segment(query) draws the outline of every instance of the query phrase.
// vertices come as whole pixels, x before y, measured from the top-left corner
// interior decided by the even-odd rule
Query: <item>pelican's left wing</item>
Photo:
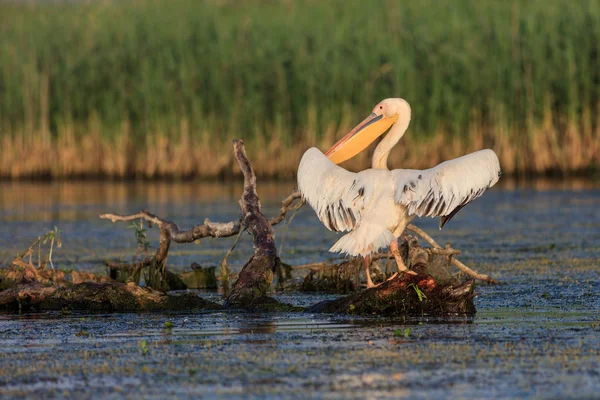
[[[396,202],[407,207],[409,215],[441,217],[440,229],[463,207],[469,202],[482,195],[484,191],[495,184],[499,179],[501,172],[498,158],[492,150],[486,149],[444,162],[433,168],[421,171],[415,170],[396,170],[391,171],[396,181]]]
[[[338,231],[349,231],[355,228],[360,221],[365,202],[372,194],[372,186],[357,174],[348,171],[331,162],[318,148],[311,148],[304,153],[298,169],[298,188],[302,195],[315,211],[319,219],[329,230]]]

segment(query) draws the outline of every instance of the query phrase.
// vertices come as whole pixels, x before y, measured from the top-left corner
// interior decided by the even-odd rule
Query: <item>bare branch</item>
[[[113,223],[117,221],[129,221],[139,219],[144,219],[159,225],[164,221],[156,216],[150,213],[145,210],[142,210],[136,214],[123,216],[109,213],[100,215],[100,219],[110,219]]]
[[[295,191],[286,197],[282,202],[282,206],[280,214],[270,219],[269,222],[272,226],[276,225],[284,219],[288,211],[292,210],[296,210],[300,208],[305,204],[305,200],[303,199],[294,206],[292,208],[292,205],[296,199],[301,199],[301,195],[299,191]]]
[[[487,275],[481,274],[475,271],[468,267],[463,263],[454,257],[452,257],[451,260],[453,264],[463,272],[477,279],[491,283],[497,284],[499,282],[492,278]],[[450,254],[450,250],[454,252],[459,250],[454,250],[449,247],[443,248],[438,244],[436,243],[434,239],[425,232],[411,223],[406,227],[421,237],[430,244],[434,248],[431,250],[437,249],[440,253],[445,250],[449,253],[448,255],[454,255],[455,253]]]
[[[189,243],[207,237],[218,238],[236,236],[245,228],[253,235],[255,243],[255,254],[257,250],[257,243],[266,244],[262,251],[267,252],[274,248],[273,235],[270,227],[284,220],[287,213],[291,210],[299,209],[304,203],[301,199],[300,193],[295,191],[282,201],[281,213],[268,221],[260,211],[260,204],[256,190],[256,177],[245,152],[243,141],[236,139],[233,143],[234,151],[234,156],[244,176],[244,190],[240,200],[241,215],[239,221],[221,222],[213,222],[206,218],[203,225],[197,225],[188,230],[182,230],[174,222],[163,219],[145,210],[129,215],[120,215],[108,213],[99,215],[101,219],[107,219],[113,222],[121,221],[144,220],[157,225],[160,230],[160,246],[154,256],[137,263],[129,264],[106,262],[110,269],[135,269],[152,265],[164,265],[171,241],[179,243]]]
[[[211,222],[209,219],[205,219],[204,224],[196,226],[189,230],[182,231],[177,224],[159,217],[145,210],[143,210],[135,214],[129,215],[103,214],[99,215],[101,219],[108,219],[113,222],[122,221],[129,221],[138,219],[142,219],[154,223],[162,230],[168,232],[169,239],[179,243],[188,243],[206,237],[225,237],[232,236],[238,233],[240,227],[239,222],[235,221],[224,223]]]
[[[135,214],[129,215],[120,215],[108,213],[99,215],[101,219],[108,219],[112,222],[142,219],[146,220],[155,224],[160,228],[168,231],[170,239],[178,243],[187,243],[207,237],[213,237],[217,238],[230,237],[238,234],[240,230],[240,221],[220,222],[212,222],[208,218],[204,220],[204,224],[195,226],[189,230],[182,231],[175,223],[161,218],[145,210],[143,210]],[[282,201],[282,206],[280,214],[270,219],[268,223],[272,226],[276,225],[282,221],[290,210],[294,210],[299,208],[304,204],[303,200],[294,205],[294,202],[302,197],[298,191],[295,191]]]

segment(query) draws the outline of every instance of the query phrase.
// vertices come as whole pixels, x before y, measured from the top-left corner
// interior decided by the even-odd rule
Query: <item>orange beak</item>
[[[398,118],[398,116],[388,117],[371,113],[372,114],[359,124],[334,145],[325,155],[335,164],[339,164],[355,156],[369,146],[373,141],[387,130]]]

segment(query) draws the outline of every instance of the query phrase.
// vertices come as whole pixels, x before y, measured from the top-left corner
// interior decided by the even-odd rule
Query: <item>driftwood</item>
[[[244,190],[239,202],[241,210],[241,225],[253,236],[254,253],[242,269],[237,280],[227,298],[226,305],[235,307],[252,305],[253,301],[266,296],[273,280],[274,274],[280,263],[276,248],[271,225],[267,219],[260,210],[260,202],[256,190],[256,177],[245,152],[242,140],[234,140],[234,155],[244,176]]]
[[[310,312],[342,313],[349,314],[398,316],[445,315],[453,314],[470,315],[475,313],[475,307],[473,301],[474,280],[470,279],[462,283],[458,282],[454,276],[449,273],[450,259],[451,255],[437,252],[420,246],[416,238],[406,235],[400,247],[400,252],[407,267],[418,274],[414,275],[404,273],[396,274],[390,279],[372,288],[344,297],[331,301],[321,302],[309,308]]]
[[[140,287],[134,283],[102,282],[98,277],[81,273],[71,276],[71,282],[66,281],[60,271],[44,272],[20,260],[20,264],[15,266],[17,272],[8,288],[0,293],[0,308],[20,309],[76,309],[112,311],[179,309],[217,309],[219,305],[205,301],[190,292],[180,296],[172,296],[161,292],[183,282],[166,270],[166,261],[171,241],[182,243],[192,242],[205,237],[230,237],[246,230],[253,237],[254,253],[242,269],[225,302],[226,307],[241,308],[263,311],[301,309],[280,303],[268,296],[275,272],[282,271],[273,236],[272,226],[282,221],[289,210],[296,209],[303,204],[299,193],[294,192],[283,201],[280,214],[268,220],[261,212],[256,189],[256,177],[248,160],[241,140],[235,140],[233,144],[235,157],[244,177],[244,187],[240,202],[240,220],[223,223],[207,220],[189,230],[182,230],[174,223],[144,210],[132,215],[103,214],[99,217],[115,222],[141,219],[160,228],[160,245],[154,255],[136,263],[110,263],[111,271],[124,271],[130,276],[146,268],[152,272],[150,285],[160,290]],[[475,310],[473,303],[473,279],[461,283],[448,271],[451,264],[458,265],[455,257],[460,253],[449,246],[442,248],[429,237],[432,248],[422,248],[414,237],[405,236],[400,249],[406,265],[418,275],[399,274],[375,287],[333,301],[323,302],[308,308],[312,312],[329,312],[359,314],[408,315],[473,314]],[[360,262],[353,260],[347,262],[351,271],[360,271]],[[350,273],[340,277],[354,285]],[[382,253],[373,258],[388,258],[388,254]],[[491,280],[486,275],[478,275],[479,279]]]
[[[332,259],[326,261],[295,266],[293,270],[310,270],[299,287],[299,291],[318,292],[346,293],[358,290],[360,286],[358,276],[363,270],[360,258],[346,260]],[[468,267],[456,258],[461,252],[453,247],[448,243],[443,248],[439,245],[425,232],[414,225],[409,224],[407,229],[414,232],[429,243],[433,247],[425,249],[430,254],[448,256],[451,264],[455,266],[462,272],[476,279],[497,285],[498,281],[486,275],[477,272]],[[380,252],[372,255],[371,260],[373,264],[371,268],[371,276],[374,282],[383,277],[387,278],[390,275],[376,267],[375,261],[382,260],[394,260],[390,252]]]
[[[312,312],[391,315],[399,316],[414,315],[473,314],[475,310],[473,303],[473,279],[461,284],[449,271],[451,257],[456,251],[439,251],[429,248],[422,248],[414,237],[405,236],[399,249],[407,267],[419,273],[416,275],[401,274],[375,287],[332,301],[317,304],[307,309]],[[0,293],[0,309],[25,311],[54,310],[119,311],[173,310],[182,309],[220,309],[219,305],[205,301],[193,293],[172,296],[149,288],[143,288],[133,283],[103,282],[108,277],[98,277],[88,273],[71,273],[72,282],[49,286],[38,281],[39,276],[46,277],[45,271],[37,271],[32,264],[21,263],[13,266],[3,274],[3,283],[11,286]],[[264,229],[264,219],[258,218],[245,222],[254,234],[255,254],[245,266],[233,289],[228,302],[228,306],[259,311],[302,311],[303,309],[282,304],[267,296],[277,259],[270,229]],[[57,270],[56,274],[62,281],[65,274]],[[356,262],[357,269],[361,267],[361,262]]]
[[[336,300],[319,303],[309,308],[309,312],[339,313],[361,315],[406,316],[441,315],[472,315],[476,312],[473,301],[473,278],[457,286],[448,286],[438,285],[431,276],[418,274],[418,275],[402,274],[377,286]]]
[[[74,271],[70,273],[71,280],[67,281],[67,276],[63,271],[49,270],[42,267],[36,268],[32,262],[26,263],[18,256],[9,268],[0,270],[0,290],[0,309],[5,309],[23,312],[30,311],[54,310],[120,311],[182,310],[187,309],[219,309],[219,305],[204,300],[193,293],[186,293],[178,295],[170,295],[148,288],[141,287],[132,282],[127,284],[111,281],[109,277]]]
[[[101,214],[100,218],[116,221],[129,221],[141,219],[158,226],[160,230],[160,245],[155,254],[138,263],[108,263],[109,267],[115,269],[126,269],[134,273],[145,267],[158,268],[162,277],[162,282],[166,282],[168,274],[165,267],[170,242],[184,243],[191,242],[207,237],[228,237],[239,234],[241,230],[245,230],[252,235],[254,244],[254,254],[242,269],[237,280],[227,297],[226,304],[231,307],[251,307],[254,300],[265,297],[271,285],[275,271],[279,268],[280,262],[273,237],[272,226],[277,224],[283,220],[289,210],[299,207],[302,203],[293,204],[302,197],[298,192],[293,192],[283,201],[280,214],[268,220],[260,210],[260,203],[256,190],[256,176],[246,155],[242,140],[233,140],[234,156],[244,177],[244,188],[240,201],[241,214],[239,221],[233,221],[225,223],[215,222],[205,219],[204,224],[196,226],[189,230],[181,230],[175,223],[161,218],[145,210],[129,215]],[[153,286],[162,290],[167,289],[168,285]]]
[[[360,274],[364,272],[364,267],[362,257],[357,257],[341,261],[333,259],[323,262],[306,264],[292,267],[294,271],[309,270],[309,272],[304,278],[298,289],[303,292],[318,292],[341,293],[347,293],[356,291],[366,284],[366,276],[361,284]],[[372,264],[370,269],[371,277],[374,282],[378,281],[382,281],[392,275],[385,272],[388,272],[377,267],[376,262],[380,260],[393,260],[393,255],[389,252],[381,252],[371,255],[371,260]],[[394,263],[394,271],[397,270]]]
[[[419,246],[416,238],[409,235],[403,235],[399,250],[404,254],[405,263],[412,263],[412,271],[421,272],[426,271],[435,277],[437,283],[452,284],[457,284],[457,277],[451,273],[451,265],[458,266],[460,271],[475,278],[491,283],[499,283],[486,275],[480,274],[467,267],[454,257],[460,254],[460,250],[454,249],[449,243],[443,248],[433,241],[425,232],[413,225],[409,225],[408,229],[418,234],[435,247],[423,248]],[[339,261],[334,259],[323,262],[294,266],[294,271],[310,270],[298,287],[299,291],[311,292],[347,293],[357,291],[362,287],[366,286],[366,279],[358,280],[364,270],[361,258],[353,258],[352,259]],[[371,255],[372,264],[370,270],[373,282],[381,282],[390,277],[396,270],[394,259],[390,252],[382,252]],[[419,256],[410,261],[406,261],[408,249]],[[386,264],[376,263],[380,260],[384,260]],[[433,257],[436,255],[445,257]],[[425,265],[428,269],[422,269]]]
[[[192,293],[186,293],[179,295],[170,295],[149,288],[141,287],[133,283],[106,282],[102,283],[86,282],[65,286],[46,286],[36,281],[31,282],[25,282],[0,292],[0,309],[5,309],[17,311],[70,310],[101,311],[105,312],[124,311],[186,310],[195,309],[217,309],[222,308],[217,304],[209,302]]]
[[[113,223],[119,221],[131,221],[141,219],[158,226],[160,230],[160,246],[152,257],[148,257],[139,262],[131,263],[119,263],[107,261],[107,265],[111,271],[111,276],[116,279],[118,270],[125,270],[131,276],[135,276],[144,268],[148,268],[152,271],[149,275],[157,278],[146,284],[158,290],[169,290],[167,279],[166,261],[171,241],[179,243],[190,243],[208,237],[218,238],[229,237],[239,234],[241,229],[247,228],[254,217],[247,215],[261,210],[255,187],[256,183],[256,178],[248,160],[241,140],[235,140],[234,145],[234,154],[244,175],[244,193],[240,202],[242,213],[240,220],[227,222],[213,222],[206,218],[203,225],[198,225],[188,230],[182,230],[173,222],[161,218],[145,210],[131,215],[101,214],[99,218],[111,220]],[[299,207],[303,203],[293,204],[302,197],[296,190],[282,201],[282,206],[280,214],[268,220],[263,216],[265,224],[270,227],[279,223],[284,219],[288,211]]]

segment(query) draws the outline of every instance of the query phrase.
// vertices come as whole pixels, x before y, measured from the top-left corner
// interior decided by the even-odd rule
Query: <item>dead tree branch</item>
[[[161,290],[167,289],[165,285],[166,275],[166,260],[171,241],[178,243],[189,243],[203,238],[210,237],[218,238],[229,237],[239,234],[241,227],[248,223],[248,211],[244,211],[245,207],[251,213],[260,208],[255,188],[256,178],[245,153],[242,141],[235,141],[234,146],[234,152],[244,176],[244,193],[240,202],[242,213],[239,221],[221,222],[215,222],[205,219],[204,224],[195,226],[188,230],[183,230],[173,222],[159,217],[145,210],[129,215],[120,215],[108,213],[99,215],[101,219],[107,219],[114,223],[118,221],[130,221],[140,219],[145,220],[158,226],[160,231],[160,246],[154,255],[139,262],[131,263],[118,263],[107,261],[107,265],[111,271],[111,275],[116,275],[116,270],[128,270],[132,275],[147,267],[157,266],[160,271],[159,275],[154,277],[149,284],[153,288]],[[295,191],[282,201],[281,212],[266,222],[270,227],[283,221],[288,212],[299,208],[303,205],[303,201],[295,202],[302,197],[299,192]],[[254,195],[257,206],[248,208],[254,199]],[[244,201],[249,199],[250,203]]]
[[[280,261],[278,257],[271,225],[260,209],[260,202],[256,190],[256,177],[245,152],[243,141],[238,139],[233,141],[235,158],[244,177],[244,189],[239,202],[241,210],[241,225],[253,236],[254,254],[242,269],[237,280],[227,298],[227,305],[232,306],[242,306],[246,307],[255,300],[265,296],[273,280],[274,273]]]
[[[226,237],[230,237],[238,234],[240,229],[240,221],[220,222],[214,222],[206,218],[203,225],[197,225],[188,230],[181,230],[175,223],[161,218],[145,210],[143,210],[135,214],[129,215],[120,215],[108,213],[99,215],[101,219],[107,219],[114,223],[118,221],[129,221],[141,219],[154,223],[160,228],[165,229],[169,234],[170,240],[180,243],[189,243],[207,237],[221,238]],[[282,221],[289,211],[299,208],[305,203],[302,201],[295,205],[293,203],[302,197],[299,192],[295,191],[282,201],[282,207],[279,215],[273,217],[268,221],[271,226],[276,225]]]
[[[426,241],[433,247],[432,252],[434,251],[438,254],[442,254],[451,256],[460,254],[460,251],[452,249],[450,246],[443,248],[430,236],[425,232],[419,228],[412,224],[408,224],[407,228],[418,235]],[[487,275],[481,274],[475,271],[468,267],[463,263],[454,257],[451,257],[452,264],[453,264],[463,272],[477,279],[491,283],[497,284],[499,282],[492,278]]]

